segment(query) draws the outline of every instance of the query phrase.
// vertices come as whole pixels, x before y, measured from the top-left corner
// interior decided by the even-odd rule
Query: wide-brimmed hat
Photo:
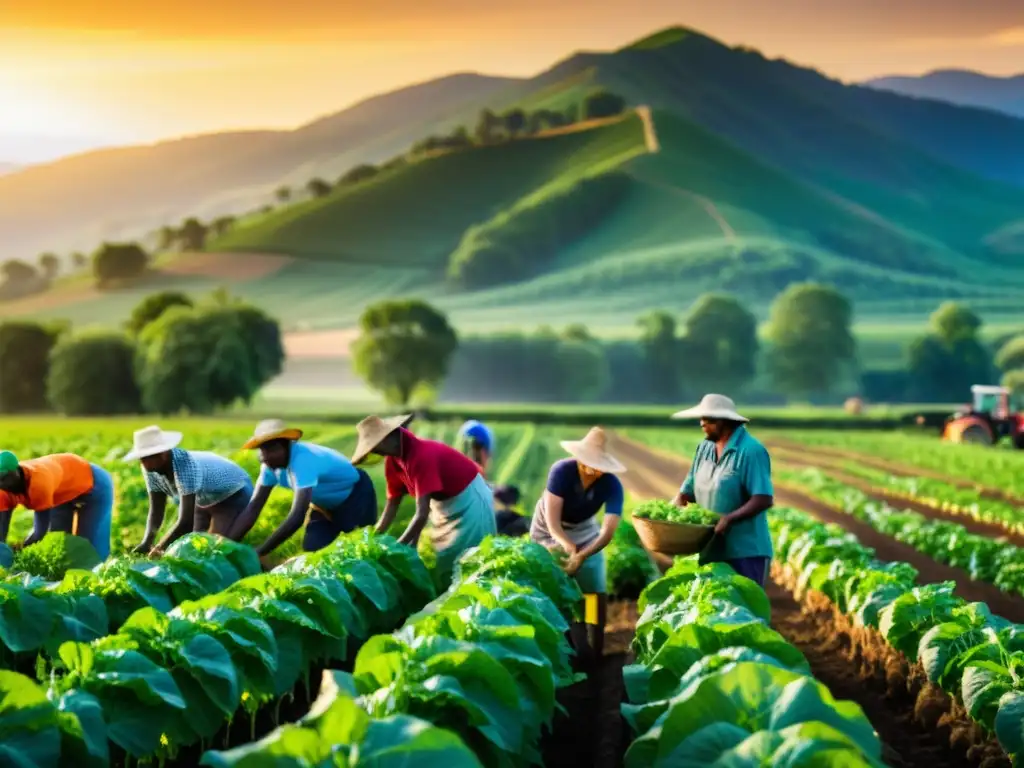
[[[242,447],[246,450],[257,448],[265,443],[275,439],[298,440],[304,435],[302,430],[288,427],[282,419],[270,419],[262,421],[256,426],[253,436]]]
[[[706,394],[697,406],[673,414],[672,419],[719,419],[740,422],[749,422],[749,419],[738,413],[734,402],[731,398],[718,394]]]
[[[383,419],[375,415],[368,416],[357,425],[357,445],[351,457],[351,462],[354,466],[360,463],[389,435],[397,429],[404,427],[412,421],[413,416],[408,414]]]
[[[122,457],[123,461],[128,462],[133,461],[167,452],[178,446],[183,438],[183,433],[174,431],[165,431],[154,424],[133,432],[133,448]]]
[[[584,465],[593,469],[608,473],[619,474],[626,471],[626,467],[607,450],[608,439],[604,429],[600,427],[593,427],[581,441],[561,441],[560,444],[562,448]]]

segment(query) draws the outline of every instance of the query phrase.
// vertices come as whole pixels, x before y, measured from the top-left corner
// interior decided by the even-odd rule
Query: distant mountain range
[[[425,137],[477,124],[481,111],[573,114],[599,89],[619,94],[630,108],[619,119],[588,121],[530,135],[434,150],[389,165],[369,180],[337,187],[322,197],[276,204],[271,212],[254,213],[211,242],[201,259],[213,266],[221,253],[289,255],[280,273],[240,281],[237,287],[287,322],[350,327],[366,303],[384,296],[427,296],[471,328],[592,320],[632,327],[636,314],[656,306],[679,311],[703,291],[731,291],[760,309],[793,281],[813,279],[835,284],[857,302],[858,312],[908,313],[923,317],[943,298],[963,298],[1018,314],[1024,281],[1024,121],[1008,115],[836,82],[821,73],[674,26],[615,51],[577,53],[530,79],[458,74],[381,95],[294,131],[231,132],[84,154],[0,178],[0,246],[23,258],[64,247],[90,248],[103,238],[127,236],[194,215],[204,218],[253,209],[271,201],[277,185],[300,187],[314,176],[333,181],[357,164],[389,160]],[[453,253],[471,251],[494,267],[485,282],[452,279]],[[131,303],[128,293],[80,301],[92,320]],[[55,300],[45,311],[68,316]]]
[[[869,87],[889,91],[912,97],[934,99],[959,105],[989,109],[1024,118],[1024,74],[1007,77],[991,76],[972,71],[950,69],[934,71],[921,76],[890,76],[873,79],[864,84]]]

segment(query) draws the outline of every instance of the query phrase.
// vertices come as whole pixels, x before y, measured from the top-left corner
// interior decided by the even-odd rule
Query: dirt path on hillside
[[[660,146],[652,114],[650,109],[647,105],[637,106],[635,111],[640,118],[644,127],[645,143],[649,153],[654,154],[660,152]]]
[[[988,604],[993,612],[1015,622],[1024,622],[1024,600],[1004,594],[992,585],[972,580],[965,571],[935,561],[911,547],[880,533],[870,526],[843,512],[801,493],[796,489],[776,483],[776,503],[782,506],[794,507],[810,513],[824,522],[837,524],[855,535],[862,545],[874,549],[879,560],[907,562],[918,570],[920,583],[954,581],[957,585],[956,592],[966,601],[982,601]],[[657,497],[668,498],[674,496],[688,469],[688,460],[655,451],[643,445],[619,436],[616,443],[616,452],[630,470],[621,476],[623,484],[629,492],[641,497],[652,489]],[[643,480],[634,485],[634,473]]]
[[[719,210],[712,200],[689,190],[677,187],[662,181],[647,178],[634,173],[635,178],[646,184],[663,189],[671,193],[697,203],[716,224],[727,241],[733,242],[737,241],[737,233]]]
[[[1004,538],[1017,546],[1024,547],[1024,534],[1013,532],[998,524],[979,521],[967,516],[934,508],[924,503],[903,497],[876,487],[866,480],[819,462],[815,457],[804,454],[794,454],[775,448],[772,453],[777,465],[797,469],[818,469],[833,479],[860,491],[876,501],[883,502],[896,509],[903,509],[917,512],[930,519],[950,522],[959,524],[972,533],[994,539]]]
[[[997,488],[981,485],[966,479],[949,476],[936,471],[900,463],[845,449],[805,444],[783,438],[769,438],[762,441],[771,450],[778,450],[801,453],[805,459],[824,466],[836,466],[845,461],[853,461],[893,475],[908,477],[919,477],[937,480],[962,488],[974,490],[984,497],[1017,505],[1024,509],[1024,500]]]

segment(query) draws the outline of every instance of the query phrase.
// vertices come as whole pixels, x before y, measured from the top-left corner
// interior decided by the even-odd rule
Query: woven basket
[[[632,523],[644,547],[651,552],[667,555],[689,555],[698,553],[707,545],[714,533],[713,526],[666,522],[633,517]]]

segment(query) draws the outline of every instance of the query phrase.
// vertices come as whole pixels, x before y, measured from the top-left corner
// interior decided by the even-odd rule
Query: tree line
[[[203,414],[251,400],[255,394],[283,368],[284,352],[279,323],[265,313],[219,290],[197,301],[177,292],[154,293],[138,304],[122,329],[87,329],[75,332],[68,324],[9,321],[0,324],[0,413],[27,413],[52,411],[71,416],[185,412]]]
[[[738,298],[725,294],[702,295],[683,317],[658,309],[637,318],[638,339],[611,341],[597,339],[583,326],[459,338],[442,312],[419,300],[384,301],[367,308],[361,320],[361,334],[353,349],[355,371],[390,402],[406,406],[413,398],[461,401],[564,403],[606,402],[671,404],[712,391],[750,394],[755,381],[761,383],[755,398],[764,402],[808,401],[827,402],[853,393],[875,402],[956,402],[967,398],[971,384],[1002,382],[1024,392],[1024,333],[987,344],[980,339],[981,320],[972,310],[955,302],[945,302],[933,314],[927,331],[907,346],[905,366],[895,371],[861,370],[853,328],[853,305],[834,287],[815,283],[793,283],[773,301],[763,333],[759,334],[757,319]]]

